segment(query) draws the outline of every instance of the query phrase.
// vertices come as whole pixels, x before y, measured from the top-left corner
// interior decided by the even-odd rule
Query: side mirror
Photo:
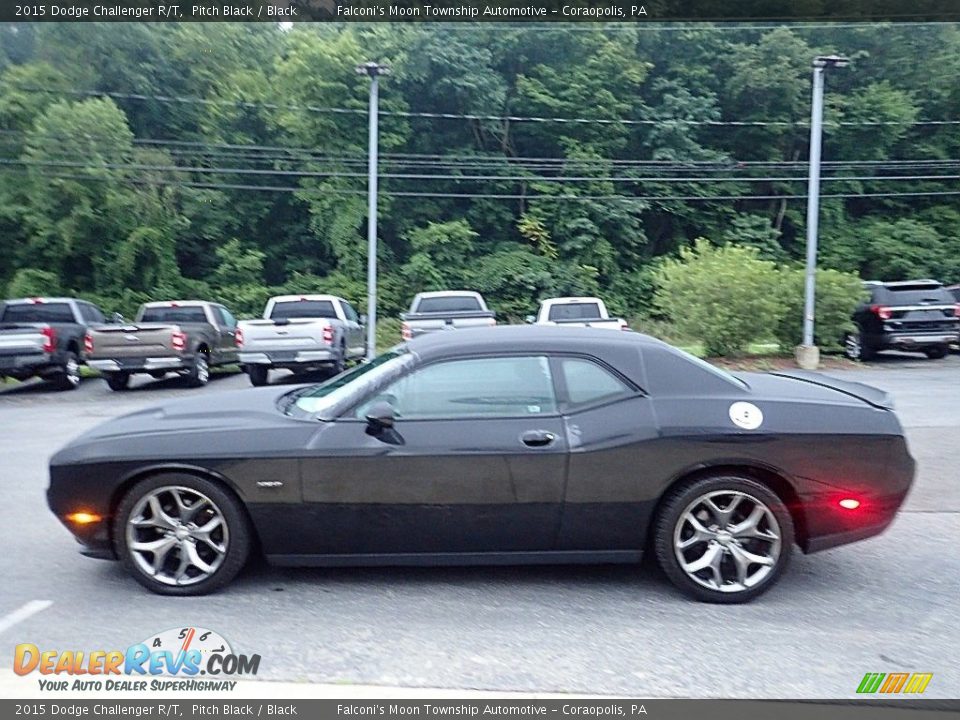
[[[117,312],[115,312],[110,315],[109,323],[116,324],[122,324],[126,321],[123,315]]]
[[[368,409],[365,417],[369,427],[373,431],[377,432],[388,429],[393,429],[395,422],[395,415],[394,408],[388,403],[384,401],[377,401]]]
[[[367,315],[362,313],[359,317],[359,324],[364,325],[368,324],[367,323]]]
[[[536,321],[536,316],[532,315],[527,315],[525,318],[525,322],[528,324],[534,324]]]

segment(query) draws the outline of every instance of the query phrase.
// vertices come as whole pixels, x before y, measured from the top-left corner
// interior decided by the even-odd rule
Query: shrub
[[[774,263],[761,259],[757,249],[730,245],[717,248],[704,239],[698,239],[693,248],[682,249],[679,258],[665,260],[657,273],[654,301],[658,308],[682,334],[701,339],[708,355],[723,355],[741,353],[750,342],[770,336],[779,316],[779,299],[777,289],[779,274]]]
[[[839,349],[844,334],[855,329],[851,317],[858,303],[867,295],[857,275],[830,269],[817,270],[815,298],[815,343],[825,349]],[[775,336],[782,350],[789,351],[802,342],[805,270],[801,267],[790,266],[781,268],[779,286],[781,313],[775,328]]]

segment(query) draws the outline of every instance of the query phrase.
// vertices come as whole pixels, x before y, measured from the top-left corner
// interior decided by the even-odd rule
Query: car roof
[[[35,296],[37,297],[7,299],[0,302],[9,305],[28,304],[84,302],[88,302],[75,298]]]
[[[617,332],[606,329],[524,325],[501,325],[492,327],[432,332],[408,341],[407,348],[424,359],[478,353],[515,352],[582,352],[593,355],[602,354],[603,348],[636,347],[644,345],[664,345],[661,341],[646,335],[634,332]]]
[[[418,293],[417,297],[421,298],[444,297],[479,297],[481,294],[475,291],[463,290],[446,290],[442,291],[434,291]]]
[[[196,300],[171,300],[169,301],[155,301],[144,303],[143,307],[148,308],[171,307],[189,307],[207,305],[217,305],[218,303]]]
[[[328,294],[305,294],[273,296],[269,300],[275,303],[280,302],[313,301],[336,301],[342,299],[337,296]]]

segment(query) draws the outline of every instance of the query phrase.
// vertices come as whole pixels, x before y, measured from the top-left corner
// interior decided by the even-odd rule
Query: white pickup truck
[[[337,296],[312,294],[277,296],[268,300],[262,319],[241,321],[237,327],[236,340],[239,351],[238,359],[254,386],[267,385],[270,369],[289,369],[295,372],[326,370],[334,374],[342,372],[349,360],[361,358],[365,355],[364,318],[357,314],[349,302]]]
[[[619,330],[625,330],[629,329],[625,320],[618,318],[611,318],[603,301],[595,297],[560,297],[547,299],[542,301],[537,315],[528,317],[528,322],[540,325],[578,326]]]
[[[496,325],[496,313],[490,310],[481,294],[477,292],[457,290],[459,291],[439,291],[418,293],[414,298],[407,313],[401,313],[402,326],[401,331],[403,340],[409,340],[422,334],[437,331],[462,329]]]

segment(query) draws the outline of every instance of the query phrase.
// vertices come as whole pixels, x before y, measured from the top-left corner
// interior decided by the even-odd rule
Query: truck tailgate
[[[293,350],[327,348],[328,344],[324,339],[324,329],[330,325],[330,321],[304,318],[292,318],[294,319],[276,321],[270,320],[255,320],[242,322],[240,326],[243,334],[243,352],[249,352],[276,350]]]
[[[179,355],[181,351],[174,349],[172,343],[172,333],[180,329],[177,325],[159,324],[143,324],[141,325],[129,325],[105,328],[88,331],[93,341],[93,352],[87,354],[91,358],[125,358]]]
[[[41,332],[43,325],[27,323],[5,323],[0,326],[0,355],[41,354],[47,338]]]

